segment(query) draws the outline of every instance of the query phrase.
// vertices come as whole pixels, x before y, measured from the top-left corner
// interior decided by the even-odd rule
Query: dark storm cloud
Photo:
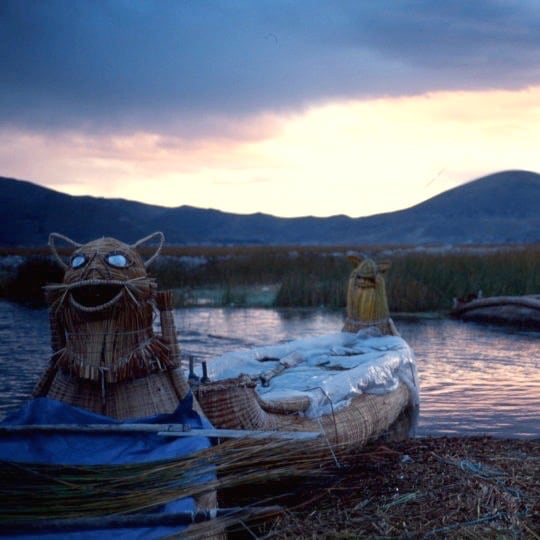
[[[324,1],[304,0],[288,1],[116,0],[3,0],[0,4],[0,122],[28,126],[151,129],[164,124],[194,124],[194,120],[214,114],[240,116],[260,111],[290,110],[328,99],[407,95],[442,89],[513,89],[540,83],[540,9],[536,1],[418,1],[378,0]]]

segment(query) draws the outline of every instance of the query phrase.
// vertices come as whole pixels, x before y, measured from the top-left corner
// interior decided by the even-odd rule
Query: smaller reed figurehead
[[[147,268],[160,253],[164,240],[163,233],[157,232],[129,245],[113,238],[101,238],[82,245],[60,234],[52,233],[49,238],[49,246],[57,261],[65,270],[63,282],[46,286],[46,293],[50,308],[51,338],[53,353],[49,367],[34,390],[34,396],[45,396],[119,419],[132,418],[172,412],[190,389],[180,368],[179,349],[172,311],[172,296],[170,291],[157,291],[156,281],[147,274]],[[159,245],[147,260],[143,259],[139,248],[155,239],[159,239]],[[56,245],[59,241],[68,244],[72,250],[67,263],[60,255]],[[156,334],[153,327],[157,311],[160,315],[161,335]]]
[[[385,335],[399,335],[393,322],[390,318],[385,285],[383,274],[390,268],[390,262],[377,262],[369,258],[363,258],[357,255],[349,255],[348,259],[355,266],[349,277],[347,296],[347,317],[342,331],[355,333],[362,329],[369,327],[377,327]]]

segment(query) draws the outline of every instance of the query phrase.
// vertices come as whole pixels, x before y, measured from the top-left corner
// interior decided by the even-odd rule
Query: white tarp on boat
[[[258,384],[257,389],[263,399],[273,401],[300,395],[309,397],[311,405],[305,412],[306,416],[316,417],[346,406],[351,398],[362,393],[384,394],[395,389],[402,380],[410,389],[414,407],[419,405],[419,390],[414,354],[406,342],[399,336],[384,336],[374,327],[355,333],[340,332],[290,341],[285,343],[230,352],[209,361],[207,367],[209,378],[213,381],[237,377],[242,373],[257,379],[273,371],[283,370],[268,381],[268,385]]]

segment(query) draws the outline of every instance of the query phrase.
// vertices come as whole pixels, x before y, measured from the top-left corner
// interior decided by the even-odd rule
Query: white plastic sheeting
[[[415,407],[419,405],[419,388],[414,354],[406,342],[399,336],[382,336],[377,328],[369,328],[355,333],[341,332],[295,340],[284,343],[230,352],[207,362],[208,377],[213,381],[237,377],[241,374],[245,374],[258,381],[257,390],[264,399],[273,401],[300,395],[309,397],[311,404],[304,414],[309,417],[316,417],[346,406],[351,398],[362,393],[384,394],[396,388],[400,381],[404,382],[411,391],[412,403]],[[267,386],[263,386],[260,376],[282,369],[280,373],[270,379]]]

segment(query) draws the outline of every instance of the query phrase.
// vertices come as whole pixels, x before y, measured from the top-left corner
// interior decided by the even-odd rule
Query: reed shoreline
[[[308,478],[298,479],[260,486],[249,486],[221,493],[223,504],[257,504],[253,494],[265,492],[264,502],[282,505],[283,513],[249,530],[259,538],[319,538],[418,539],[509,538],[538,539],[540,528],[540,440],[498,439],[480,435],[472,437],[415,438],[395,443],[374,442],[352,454],[338,467],[334,464],[322,466]],[[234,538],[251,538],[243,527],[235,526],[231,532]]]

